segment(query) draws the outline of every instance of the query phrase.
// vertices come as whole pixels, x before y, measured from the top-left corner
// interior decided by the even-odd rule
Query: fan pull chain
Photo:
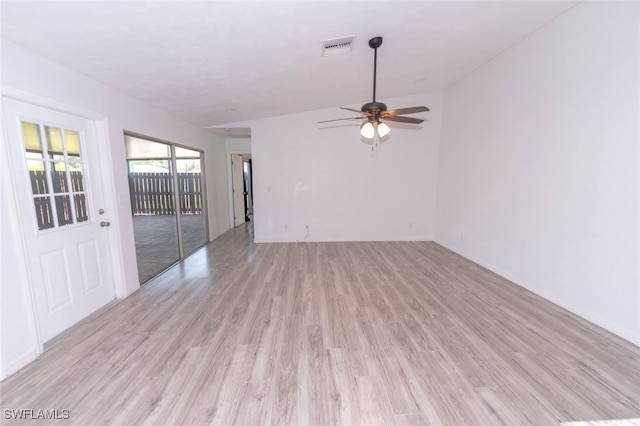
[[[372,157],[375,158],[377,152],[379,140],[379,136],[377,126],[377,124],[378,123],[374,124],[374,136],[372,142]]]

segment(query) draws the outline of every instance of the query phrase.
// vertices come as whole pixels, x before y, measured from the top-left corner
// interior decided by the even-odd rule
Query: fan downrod
[[[377,68],[377,48],[381,46],[383,39],[381,36],[370,38],[369,42],[369,46],[374,50],[374,58],[373,81],[373,95],[372,104],[378,104],[376,101],[376,90]],[[362,106],[362,111],[366,111],[365,108],[368,105],[366,104]],[[386,110],[386,106],[384,104],[380,104],[384,106],[384,110]]]

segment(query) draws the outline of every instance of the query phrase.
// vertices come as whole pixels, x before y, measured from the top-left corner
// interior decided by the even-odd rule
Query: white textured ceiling
[[[384,36],[384,42],[378,53],[378,99],[382,99],[443,89],[486,61],[524,38],[574,5],[574,1],[466,1],[426,1],[274,2],[222,2],[212,1],[190,2],[77,2],[1,2],[1,20],[3,37],[167,112],[199,126],[211,126],[252,119],[371,101],[373,54],[367,43],[372,36]],[[355,35],[355,46],[351,53],[327,57],[321,55],[322,40]]]

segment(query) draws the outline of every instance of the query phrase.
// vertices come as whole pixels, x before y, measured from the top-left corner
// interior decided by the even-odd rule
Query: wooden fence
[[[176,213],[174,198],[173,179],[171,173],[129,173],[129,181],[132,211],[134,215],[171,215]],[[202,214],[202,189],[200,173],[178,173],[178,190],[181,214]]]
[[[51,204],[51,194],[53,192],[58,222],[58,226],[62,226],[74,223],[71,210],[73,206],[69,195],[73,195],[73,205],[75,209],[76,218],[76,222],[88,221],[88,209],[83,176],[82,172],[78,171],[69,171],[71,189],[64,171],[53,171],[51,175],[51,180],[53,188],[49,190],[45,172],[43,171],[30,171],[30,177],[38,227],[39,230],[53,228],[55,225],[53,217],[53,210]]]
[[[45,171],[30,171],[30,177],[39,231],[55,227],[51,196],[52,194],[59,226],[72,224],[73,220],[71,208],[75,209],[77,223],[87,221],[89,217],[85,184],[82,172],[78,171],[69,171],[71,189],[64,171],[52,171],[51,180],[53,188],[49,189]],[[173,179],[169,173],[129,173],[129,179],[132,210],[134,215],[167,215],[176,213],[173,192]],[[182,214],[202,214],[202,189],[200,173],[179,173],[178,178],[180,209]]]

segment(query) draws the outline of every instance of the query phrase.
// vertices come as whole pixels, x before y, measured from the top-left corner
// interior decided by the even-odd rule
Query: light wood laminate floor
[[[389,242],[250,244],[250,228],[245,226],[231,231],[144,286],[139,292],[82,322],[56,340],[39,359],[1,383],[1,409],[68,409],[73,424],[318,425],[556,425],[563,421],[640,417],[640,349],[544,300],[436,244],[428,242]]]

